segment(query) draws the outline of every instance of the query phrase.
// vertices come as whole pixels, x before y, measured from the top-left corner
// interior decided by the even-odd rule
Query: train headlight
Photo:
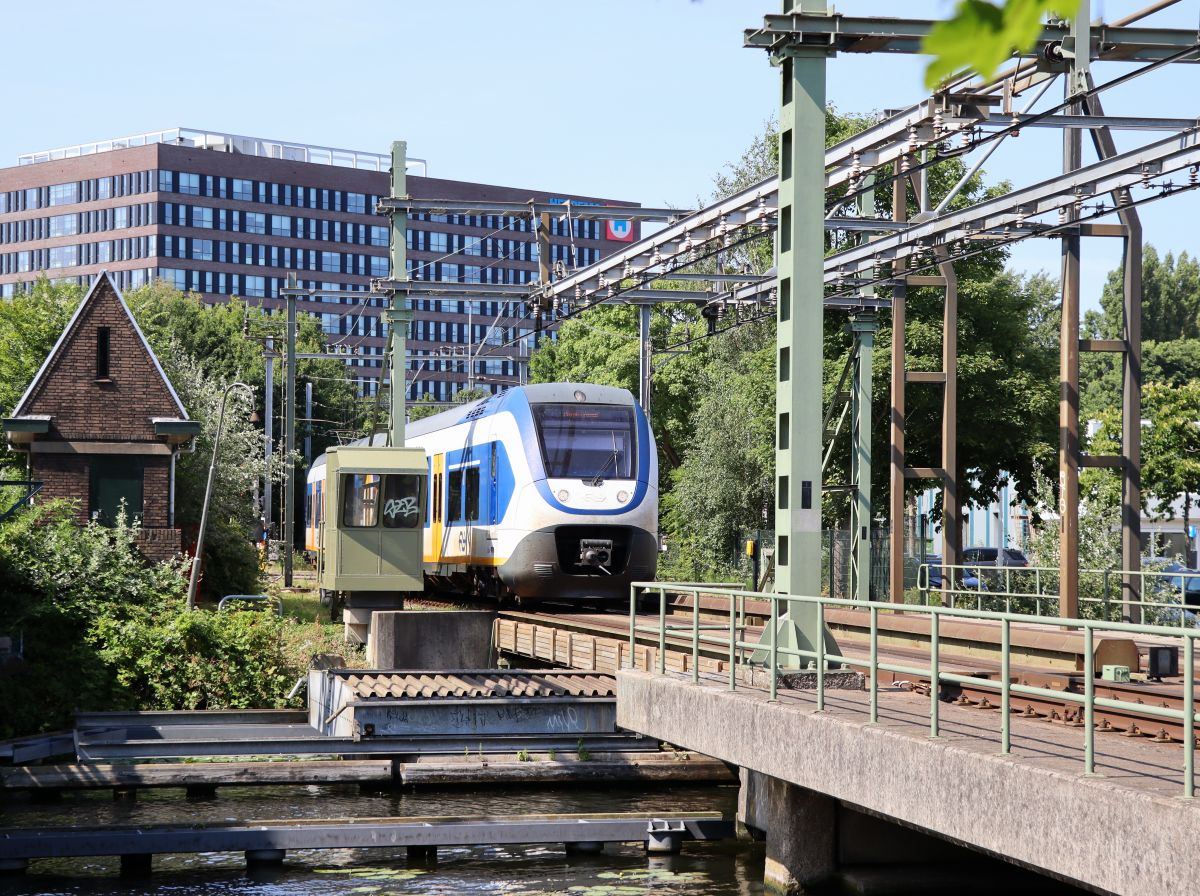
[[[560,489],[556,495],[557,499],[564,504],[569,498],[569,492],[565,489]]]
[[[616,497],[618,502],[624,504],[629,500],[629,494],[626,490],[622,490],[617,493]]]

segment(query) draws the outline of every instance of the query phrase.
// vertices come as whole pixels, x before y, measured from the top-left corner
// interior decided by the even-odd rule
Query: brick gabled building
[[[100,273],[10,416],[3,424],[11,448],[26,452],[30,479],[42,481],[44,497],[75,500],[80,524],[92,519],[111,525],[123,501],[128,514],[142,523],[138,542],[148,558],[156,560],[175,556],[181,551],[181,537],[174,520],[174,476],[176,451],[199,432],[199,424],[191,420],[121,295],[105,271]]]

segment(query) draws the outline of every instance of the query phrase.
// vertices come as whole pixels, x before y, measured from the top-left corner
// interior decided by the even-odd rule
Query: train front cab
[[[422,549],[427,467],[422,448],[355,448],[341,447],[329,449],[318,533],[321,560],[319,586],[322,592],[342,604],[348,642],[367,643],[371,611],[402,608],[405,594],[423,591]]]

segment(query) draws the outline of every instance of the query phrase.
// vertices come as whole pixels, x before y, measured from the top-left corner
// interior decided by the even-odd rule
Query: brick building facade
[[[111,525],[123,503],[127,513],[140,522],[139,544],[149,559],[164,559],[179,554],[182,542],[174,520],[174,460],[179,447],[198,433],[199,427],[188,415],[108,273],[100,273],[10,417],[3,422],[11,448],[27,452],[29,477],[43,482],[41,496],[74,500],[80,524],[92,519]]]

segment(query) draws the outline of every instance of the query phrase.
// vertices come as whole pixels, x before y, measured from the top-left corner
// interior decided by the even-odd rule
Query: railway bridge
[[[636,587],[628,619],[612,613],[501,613],[495,621],[495,644],[504,653],[547,663],[616,670],[618,725],[741,768],[740,822],[767,836],[767,881],[780,892],[795,892],[852,867],[943,864],[965,858],[963,849],[984,853],[1093,891],[1105,893],[1186,892],[1200,881],[1196,864],[1180,857],[1180,848],[1200,834],[1200,812],[1194,796],[1196,629],[1187,625],[1149,625],[1036,616],[962,606],[906,605],[856,602],[659,583]],[[770,638],[774,621],[796,601],[808,605],[828,627],[829,637],[814,650],[796,650]]]

